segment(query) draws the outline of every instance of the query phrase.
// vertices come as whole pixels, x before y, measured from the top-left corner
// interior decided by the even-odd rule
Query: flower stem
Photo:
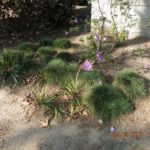
[[[82,67],[80,66],[77,72],[75,80],[76,86],[78,82],[78,77],[80,73]]]

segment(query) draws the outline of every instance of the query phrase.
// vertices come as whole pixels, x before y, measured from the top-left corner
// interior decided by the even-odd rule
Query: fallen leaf
[[[49,123],[49,119],[48,118],[45,122],[43,121],[39,121],[41,125],[39,126],[43,128],[44,128],[48,127]]]

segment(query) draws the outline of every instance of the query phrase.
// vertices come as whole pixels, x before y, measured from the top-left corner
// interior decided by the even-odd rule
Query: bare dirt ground
[[[41,118],[40,117],[33,117],[30,121],[29,118],[30,114],[32,114],[33,109],[27,110],[28,106],[23,105],[23,99],[28,92],[30,91],[30,87],[27,86],[19,88],[13,89],[6,87],[0,89],[0,149],[3,150],[92,150],[150,150],[150,109],[150,96],[144,100],[137,102],[136,106],[136,110],[132,113],[106,126],[100,128],[94,127],[88,123],[84,124],[84,121],[71,123],[64,123],[54,124],[49,127],[51,128],[41,128],[39,122]],[[144,39],[140,40],[136,39],[137,40],[128,41],[126,46],[122,47],[118,49],[113,53],[116,60],[114,64],[112,64],[106,69],[109,74],[115,74],[116,72],[124,67],[128,67],[132,68],[136,70],[147,79],[150,79],[150,39]],[[115,126],[120,135],[114,137],[111,133],[110,130],[111,125]],[[139,48],[144,49],[143,59],[141,62],[141,57],[135,54],[135,51]],[[78,45],[79,41],[79,37],[72,37],[71,40],[73,41],[74,45]],[[71,49],[71,51],[80,51],[80,47],[76,46],[75,49]],[[141,133],[143,134],[139,136],[135,136],[135,132]]]

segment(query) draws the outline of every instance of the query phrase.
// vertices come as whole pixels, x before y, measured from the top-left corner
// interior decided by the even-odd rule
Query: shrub
[[[21,53],[16,51],[10,50],[5,50],[2,55],[1,59],[0,60],[0,75],[4,82],[7,78],[13,79],[12,80],[16,83],[17,83],[20,77],[21,72],[22,68],[22,57],[23,57]]]
[[[41,39],[39,43],[40,46],[45,46],[43,47],[48,46],[52,46],[53,40],[52,40],[49,38],[45,37]]]
[[[49,61],[53,58],[54,58],[57,53],[57,51],[55,50],[53,50],[49,47],[41,47],[38,51],[38,53],[40,57],[44,62],[48,62]]]
[[[33,52],[37,50],[39,46],[39,45],[35,43],[23,42],[25,43],[21,43],[18,47],[18,49],[22,51]]]
[[[106,121],[110,121],[123,115],[131,111],[132,109],[131,105],[126,97],[120,93],[115,87],[108,85],[94,85],[88,90],[87,90],[84,98],[85,106],[86,104],[91,111],[96,117],[100,117],[102,120]]]
[[[73,59],[73,57],[71,53],[67,52],[60,52],[56,57],[63,60],[63,61],[68,62],[72,61]]]
[[[143,97],[146,96],[146,89],[144,79],[135,72],[129,69],[124,69],[120,71],[119,71],[114,78],[113,85],[123,92],[125,96],[126,96],[131,99],[138,99]]]
[[[55,60],[50,61],[44,69],[44,76],[46,81],[51,84],[62,84],[64,83],[66,78],[68,75],[66,71],[66,69],[65,62],[63,60],[57,59],[53,59]]]
[[[52,46],[53,48],[57,48],[62,49],[71,47],[71,43],[68,39],[64,38],[60,39],[57,39],[53,41]]]

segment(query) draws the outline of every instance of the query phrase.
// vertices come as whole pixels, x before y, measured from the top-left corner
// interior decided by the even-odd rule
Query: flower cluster
[[[103,61],[104,59],[104,57],[102,53],[100,52],[99,47],[100,46],[97,46],[96,57],[98,61]],[[95,33],[94,38],[94,42],[95,40],[96,45],[99,45],[100,41],[100,37],[99,33]]]
[[[99,51],[96,52],[96,57],[99,61],[103,61],[104,59],[104,58],[103,54]]]
[[[86,71],[90,71],[92,69],[93,65],[93,64],[90,60],[86,59],[82,65],[82,69]],[[96,55],[97,60],[101,62],[104,61],[104,57],[102,53],[101,54],[100,50],[97,50],[95,55]],[[100,37],[98,33],[95,33],[94,39],[96,44],[100,42]]]

